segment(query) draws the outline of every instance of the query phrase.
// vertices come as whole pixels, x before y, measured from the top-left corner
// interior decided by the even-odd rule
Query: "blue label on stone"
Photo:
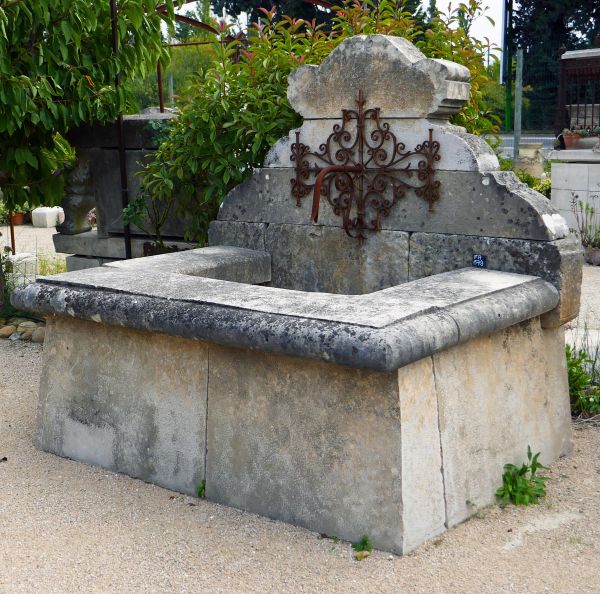
[[[487,266],[487,260],[486,256],[479,254],[473,254],[472,261],[472,265],[475,267],[486,268]]]

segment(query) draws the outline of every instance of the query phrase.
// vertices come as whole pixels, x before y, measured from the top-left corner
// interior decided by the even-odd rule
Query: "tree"
[[[196,8],[192,11],[189,10],[184,13],[184,16],[197,20],[204,23],[209,24],[210,18],[210,2],[207,0],[198,0],[196,3]],[[188,23],[184,22],[175,22],[175,33],[174,38],[179,42],[183,43],[188,42],[198,35],[199,29]]]
[[[438,11],[437,4],[436,0],[429,0],[429,4],[427,12],[430,21],[436,16],[437,16]]]
[[[118,91],[114,83],[117,72],[124,79],[153,70],[159,58],[166,61],[168,54],[161,41],[161,25],[165,20],[172,26],[174,11],[173,0],[130,0],[118,2],[118,34],[121,50],[119,56],[115,56],[112,48],[110,4],[108,0],[0,0],[0,186],[6,206],[11,210],[26,203],[32,206],[57,203],[63,196],[62,170],[71,162],[73,154],[63,135],[72,127],[85,123],[111,121],[126,107],[127,97],[122,86]],[[156,11],[160,4],[164,5],[164,13]]]
[[[232,17],[238,17],[243,13],[247,13],[249,21],[256,22],[262,16],[259,10],[261,8],[270,10],[273,6],[277,8],[279,14],[284,14],[293,18],[301,18],[310,21],[315,18],[317,22],[321,22],[328,17],[326,11],[320,10],[313,4],[300,0],[215,0],[213,4],[214,8],[217,13],[221,13],[223,10]]]
[[[301,18],[311,22],[314,18],[317,23],[327,22],[330,20],[327,12],[318,8],[313,4],[304,0],[215,0],[214,5],[215,9],[218,13],[224,9],[230,16],[237,17],[243,12],[247,13],[251,21],[256,22],[262,16],[259,11],[261,7],[269,10],[274,6],[280,15],[285,15],[295,18]],[[398,10],[412,14],[420,24],[424,24],[426,20],[426,13],[422,8],[420,0],[398,0]],[[344,4],[343,0],[328,0],[329,4],[338,5]]]
[[[514,15],[515,45],[524,48],[524,84],[533,87],[529,95],[532,108],[524,111],[524,128],[532,130],[551,129],[557,100],[559,63],[561,46],[570,50],[589,48],[600,27],[600,2],[596,0],[547,0],[543,2],[536,0],[520,0]]]

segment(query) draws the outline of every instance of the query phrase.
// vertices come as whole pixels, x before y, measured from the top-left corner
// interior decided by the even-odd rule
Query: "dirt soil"
[[[321,538],[318,534],[198,499],[185,496],[120,475],[37,451],[34,444],[37,391],[42,353],[42,346],[0,340],[0,461],[0,500],[0,592],[301,592],[488,593],[600,593],[600,427],[575,428],[573,435],[574,449],[572,455],[557,462],[551,470],[547,497],[543,504],[529,508],[491,508],[402,558],[379,552],[360,562],[354,561],[350,544]]]

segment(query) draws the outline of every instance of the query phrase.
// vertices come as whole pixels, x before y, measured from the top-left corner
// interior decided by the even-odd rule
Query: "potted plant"
[[[22,206],[16,207],[14,211],[12,211],[10,219],[13,225],[23,225],[26,221],[26,215],[29,213],[30,209],[27,203]]]
[[[593,206],[580,200],[578,194],[572,193],[571,206],[576,219],[577,227],[576,231],[584,248],[584,257],[586,262],[593,265],[600,266],[600,219]]]
[[[562,135],[566,149],[572,149],[576,148],[582,135],[577,132],[566,128],[562,131]]]
[[[564,129],[562,133],[566,149],[585,148],[591,148],[596,142],[596,137],[600,137],[600,125],[593,128],[589,127],[585,128],[581,127],[572,129]],[[586,141],[585,139],[591,139]]]

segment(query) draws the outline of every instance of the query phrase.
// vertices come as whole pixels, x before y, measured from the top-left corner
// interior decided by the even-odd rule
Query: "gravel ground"
[[[588,266],[587,264],[583,269],[583,278],[581,296],[581,305],[580,314],[578,319],[569,324],[570,328],[567,332],[567,340],[577,346],[583,346],[589,353],[600,352],[600,267]]]
[[[52,255],[56,253],[53,245],[52,237],[56,232],[55,228],[37,228],[30,225],[21,225],[15,226],[15,241],[17,253],[26,252],[35,254],[40,253]],[[0,247],[6,246],[10,246],[10,231],[8,225],[0,225]]]
[[[41,346],[0,340],[0,461],[0,506],[0,592],[348,592],[352,591],[408,593],[600,593],[600,427],[574,427],[572,455],[555,463],[549,473],[548,497],[541,505],[528,508],[491,508],[402,558],[379,552],[361,562],[353,560],[350,544],[321,538],[317,534],[212,503],[187,497],[129,478],[38,451],[34,445],[36,396],[42,355]],[[599,303],[600,292],[588,291],[589,279],[600,280],[600,269],[587,270],[584,295]]]
[[[576,324],[580,326],[584,324],[590,328],[600,331],[600,267],[586,265],[583,269],[583,278],[581,296],[581,306],[580,315]]]
[[[549,495],[541,506],[529,508],[491,508],[402,559],[378,551],[360,563],[353,560],[349,544],[320,538],[317,534],[215,504],[187,497],[130,478],[37,451],[34,446],[36,396],[42,351],[40,346],[2,340],[0,346],[0,458],[8,458],[0,464],[0,592],[324,592],[497,593],[501,592],[600,593],[600,428],[586,427],[574,429],[574,454],[556,463],[550,471]]]

